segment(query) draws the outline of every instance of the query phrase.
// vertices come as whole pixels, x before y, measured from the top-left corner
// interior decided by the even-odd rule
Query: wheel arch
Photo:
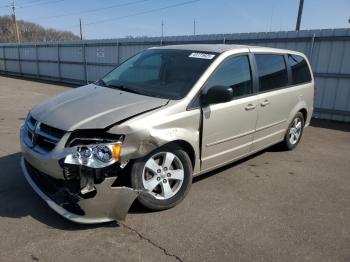
[[[285,126],[286,131],[288,127],[291,122],[297,113],[300,112],[303,114],[305,124],[308,123],[308,119],[307,118],[309,117],[307,108],[308,108],[306,103],[304,102],[306,101],[300,101],[299,103],[295,105],[293,109],[290,111],[289,115],[286,120],[287,120]]]
[[[191,161],[192,166],[192,170],[194,170],[196,163],[196,156],[195,151],[191,144],[188,142],[184,140],[175,140],[170,142],[169,142],[163,145],[162,146],[162,147],[170,145],[176,145],[182,148],[188,155]]]
[[[307,121],[308,113],[306,108],[302,108],[297,112],[301,112],[304,118],[304,122],[306,122]]]

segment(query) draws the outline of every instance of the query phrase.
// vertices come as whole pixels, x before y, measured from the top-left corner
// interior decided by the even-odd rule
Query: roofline
[[[148,48],[151,49],[165,49],[180,50],[196,51],[198,48],[198,46],[204,46],[202,47],[208,46],[208,47],[212,46],[213,47],[217,46],[228,48],[225,50],[223,50],[219,48],[215,51],[211,50],[207,50],[207,52],[216,52],[221,54],[235,50],[245,48],[249,49],[250,52],[255,53],[269,53],[288,54],[292,54],[299,55],[305,57],[307,56],[304,53],[288,49],[283,49],[270,47],[258,46],[247,45],[225,44],[182,44],[180,45],[173,45],[159,46]],[[205,52],[205,50],[200,50],[201,52]],[[188,46],[188,49],[184,48],[184,47]],[[180,47],[177,49],[176,46]],[[193,46],[193,48],[190,47]]]

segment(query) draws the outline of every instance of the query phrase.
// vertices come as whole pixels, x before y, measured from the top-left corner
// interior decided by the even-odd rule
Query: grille
[[[40,153],[46,153],[52,151],[61,139],[65,133],[65,131],[46,125],[37,121],[31,116],[29,116],[26,122],[26,127],[25,125],[26,131],[25,138],[24,140],[26,144],[34,150]]]

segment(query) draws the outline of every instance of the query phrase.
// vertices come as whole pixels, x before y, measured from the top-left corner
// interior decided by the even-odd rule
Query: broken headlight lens
[[[80,146],[76,146],[73,153],[66,156],[64,163],[69,164],[83,165],[94,168],[102,168],[110,165],[114,163],[119,160],[122,148],[122,142],[115,142],[117,143],[102,144],[86,145]]]

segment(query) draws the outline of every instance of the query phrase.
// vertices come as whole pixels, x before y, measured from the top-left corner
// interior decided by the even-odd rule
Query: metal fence
[[[350,122],[350,29],[329,29],[325,30],[306,30],[297,32],[293,31],[229,34],[166,37],[162,38],[146,38],[99,40],[52,42],[40,43],[0,44],[0,73],[80,84],[96,80],[117,65],[136,53],[153,46],[193,43],[210,43],[243,44],[265,46],[295,50],[305,53],[309,58],[313,69],[317,87],[315,105],[315,117],[326,119]]]

